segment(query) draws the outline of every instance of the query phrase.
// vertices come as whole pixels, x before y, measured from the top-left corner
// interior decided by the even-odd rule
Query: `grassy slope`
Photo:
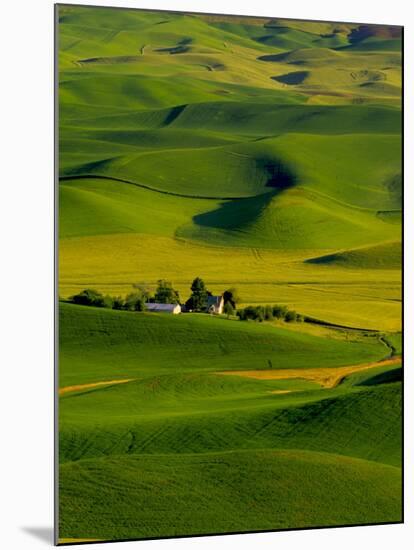
[[[348,458],[302,451],[256,451],[201,455],[113,457],[105,460],[83,461],[65,464],[60,471],[65,482],[61,494],[61,509],[64,513],[64,536],[108,538],[127,538],[232,532],[326,525],[373,523],[384,521],[401,521],[399,496],[395,489],[401,482],[398,468]]]
[[[292,332],[284,328],[234,321],[202,315],[162,316],[155,314],[136,315],[132,313],[62,304],[61,311],[61,330],[62,370],[60,381],[61,386],[116,378],[120,372],[126,377],[141,376],[148,372],[185,372],[196,367],[203,371],[248,368],[266,368],[268,358],[279,368],[306,368],[316,366],[338,366],[381,359],[388,354],[387,348],[374,337],[362,342],[355,340],[352,345],[341,340],[322,338],[307,334]],[[83,333],[88,335],[79,352],[74,344],[82,340]],[[107,363],[105,372],[102,367],[103,361]]]
[[[318,258],[313,258],[307,261],[310,263],[323,264],[339,264],[345,267],[381,268],[398,269],[402,264],[402,250],[401,243],[395,242],[391,242],[347,251],[335,254],[322,256]]]
[[[192,277],[202,275],[214,293],[236,284],[245,303],[284,303],[308,315],[345,325],[395,331],[400,330],[400,118],[401,56],[397,30],[379,27],[356,29],[352,25],[202,16],[60,6],[60,174],[79,177],[60,181],[60,291],[63,297],[89,286],[117,295],[131,291],[131,283],[144,282],[152,288],[160,275],[172,280],[185,300]],[[122,538],[400,520],[400,394],[398,369],[381,367],[352,375],[334,390],[323,390],[315,383],[298,380],[267,381],[214,375],[214,371],[267,368],[269,359],[276,368],[304,368],[362,363],[400,352],[400,333],[387,334],[388,349],[377,337],[319,327],[246,324],[200,316],[176,318],[98,310],[62,304],[61,319],[60,386],[133,377],[131,382],[69,393],[61,398],[61,537]]]
[[[178,521],[176,533],[211,532],[213,524],[224,530],[246,530],[243,497],[235,514],[231,505],[242,475],[244,491],[261,502],[260,509],[248,513],[251,528],[260,529],[325,524],[365,522],[398,519],[400,406],[400,391],[397,383],[361,387],[361,378],[356,377],[334,390],[322,390],[315,384],[298,380],[272,382],[217,376],[214,371],[235,368],[260,368],[257,357],[267,346],[267,353],[277,368],[319,365],[333,366],[345,362],[359,362],[383,357],[387,350],[377,339],[354,335],[353,340],[330,339],[285,329],[200,316],[176,317],[118,312],[61,304],[61,386],[125,377],[137,379],[126,384],[77,391],[63,396],[60,404],[61,514],[61,536],[106,537],[127,537],[171,534],[171,525],[177,513],[183,517],[188,500],[187,475],[193,479],[192,493],[209,496],[209,504],[199,500],[200,520],[196,514],[190,524]],[[163,504],[168,486],[174,487],[170,496],[176,503],[159,522],[154,511]],[[335,477],[341,504],[336,507],[324,505]],[[305,493],[311,499],[313,512],[303,510],[302,520],[296,516],[296,506]],[[139,504],[149,488],[159,487],[161,492],[153,491],[146,514]],[[127,483],[129,490],[125,497],[130,511],[126,519],[124,506],[118,503]],[[213,479],[228,479],[218,492],[211,485]],[[368,510],[364,502],[373,498],[382,504]],[[105,497],[96,505],[96,487]],[[174,466],[176,453],[180,454],[180,470]],[[206,477],[205,464],[211,464],[212,473]],[[288,493],[283,489],[285,482],[293,485]],[[276,390],[292,391],[281,395],[270,393]],[[268,516],[263,517],[262,507],[268,508]],[[127,518],[139,519],[140,528],[133,522]],[[112,519],[103,526],[110,510]],[[188,340],[188,323],[193,337]],[[280,512],[289,508],[288,516]]]
[[[307,384],[287,383],[283,387],[259,382],[251,384],[238,379],[227,386],[215,377],[182,375],[174,377],[149,377],[144,381],[116,385],[105,389],[85,390],[82,394],[62,396],[61,445],[61,463],[118,454],[200,453],[244,449],[274,448],[306,449],[363,458],[396,466],[401,466],[400,408],[401,396],[399,383],[390,378],[387,384],[378,379],[362,384],[358,391],[305,389]],[[293,395],[272,392],[290,390]],[[218,388],[217,395],[212,394]]]

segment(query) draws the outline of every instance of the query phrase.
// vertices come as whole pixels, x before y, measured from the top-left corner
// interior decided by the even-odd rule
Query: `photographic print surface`
[[[58,417],[58,543],[72,543],[397,522],[402,521],[401,468],[401,366],[402,190],[401,134],[402,28],[392,26],[58,5],[57,16],[59,304]]]

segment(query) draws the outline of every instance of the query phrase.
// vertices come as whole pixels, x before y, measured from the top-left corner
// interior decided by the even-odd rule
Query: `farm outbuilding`
[[[212,296],[208,296],[207,302],[207,306],[206,308],[208,313],[222,314],[223,313],[224,301],[223,296],[214,296],[210,295]]]
[[[146,305],[146,309],[151,312],[177,314],[181,313],[181,306],[178,304],[174,304],[152,303],[147,303]]]

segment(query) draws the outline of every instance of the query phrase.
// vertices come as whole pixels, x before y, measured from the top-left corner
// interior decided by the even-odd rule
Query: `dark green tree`
[[[266,305],[264,309],[264,316],[265,320],[272,320],[273,318],[273,310],[272,306],[268,305]]]
[[[273,317],[279,319],[284,319],[285,316],[287,312],[287,306],[275,305],[273,307]]]
[[[173,304],[179,304],[180,300],[179,293],[173,287],[171,282],[162,279],[158,281],[158,285],[155,293],[154,300],[156,303]]]
[[[223,293],[223,296],[224,304],[230,302],[233,308],[236,309],[237,305],[240,301],[239,293],[238,292],[236,288],[233,287],[228,289]]]
[[[118,310],[122,310],[124,307],[124,299],[120,296],[116,296],[118,297],[114,297],[113,300],[112,308]]]
[[[203,280],[199,277],[194,279],[194,280],[191,286],[192,293],[189,299],[186,303],[187,308],[197,312],[204,310],[207,304],[207,300],[209,293],[207,289]]]
[[[239,320],[243,321],[247,319],[246,317],[245,310],[243,309],[239,309],[238,311],[237,309],[236,315],[238,316]]]
[[[254,309],[256,309],[256,315],[255,319],[260,322],[263,322],[265,318],[265,310],[263,306],[258,306]]]
[[[285,316],[285,321],[288,322],[292,322],[296,321],[297,317],[297,313],[296,312],[292,310],[288,310]]]
[[[257,311],[255,307],[253,306],[247,306],[244,310],[244,315],[245,319],[256,319],[257,315]]]
[[[146,300],[141,292],[133,292],[126,296],[124,305],[124,309],[130,311],[145,311]]]
[[[71,297],[71,301],[76,304],[83,305],[88,305],[98,307],[105,307],[105,299],[103,295],[99,292],[93,289],[85,289],[78,294]]]

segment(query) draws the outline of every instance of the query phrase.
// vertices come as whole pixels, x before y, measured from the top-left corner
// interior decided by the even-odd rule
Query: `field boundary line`
[[[59,181],[64,181],[88,179],[99,179],[123,183],[131,185],[151,191],[163,194],[185,198],[204,200],[242,200],[251,199],[267,194],[265,193],[257,195],[241,196],[200,196],[164,190],[159,189],[148,185],[117,177],[113,177],[101,175],[85,174],[77,174],[75,175],[67,175],[59,176]]]

